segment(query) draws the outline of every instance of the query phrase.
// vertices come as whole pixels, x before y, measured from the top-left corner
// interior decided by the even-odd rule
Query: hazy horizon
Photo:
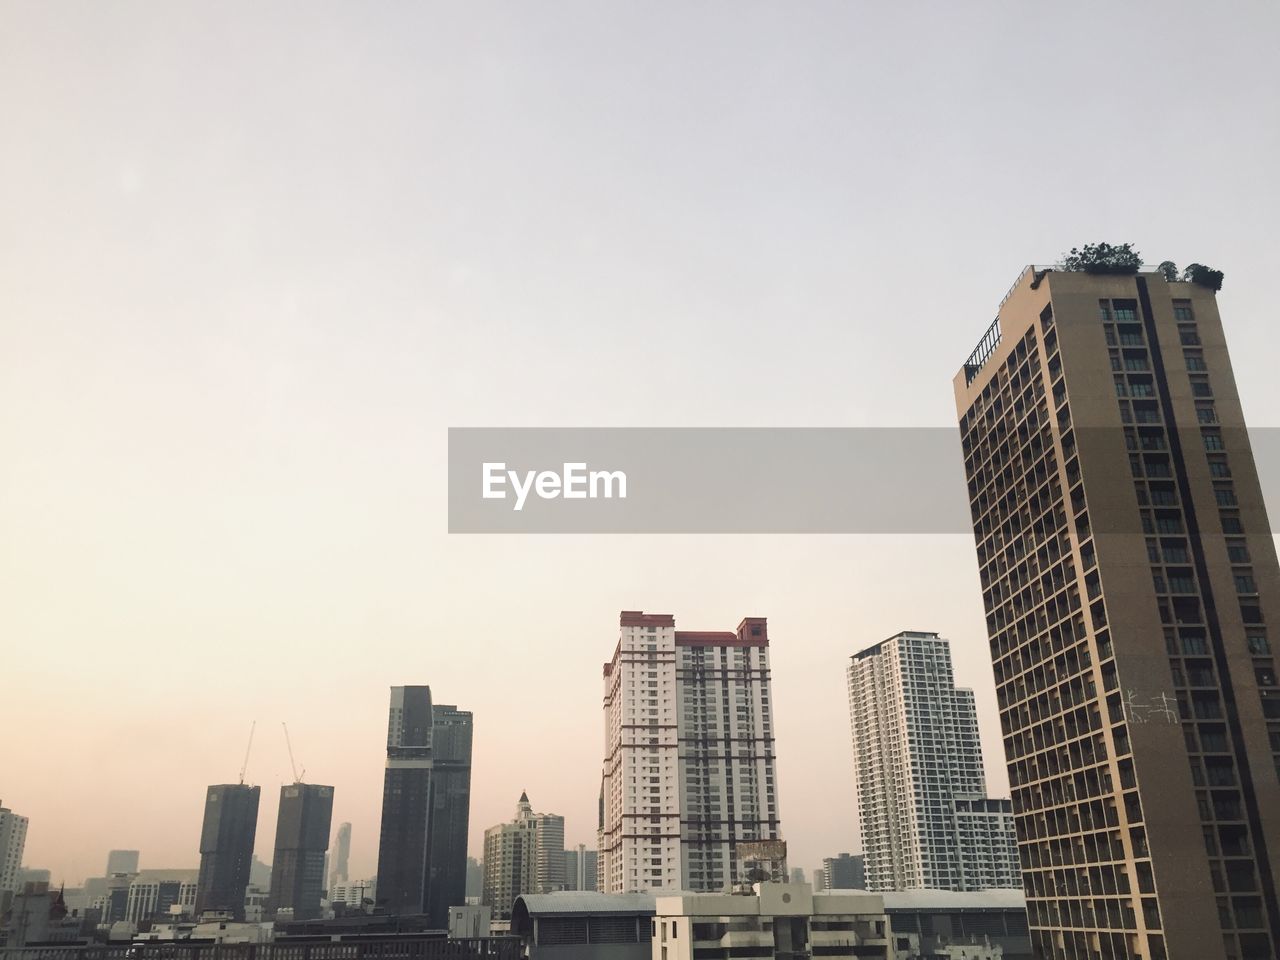
[[[251,719],[258,724],[246,779],[262,785],[257,855],[271,861],[278,785],[292,781],[281,720],[308,781],[335,785],[334,824],[352,821],[351,877],[375,872],[389,686],[420,683],[475,716],[470,852],[526,791],[536,809],[566,816],[566,843],[593,846],[603,740],[600,669],[615,645],[620,609],[674,614],[680,629],[731,630],[745,615],[769,618],[781,821],[795,867],[858,848],[844,663],[853,652],[903,629],[934,630],[953,641],[958,683],[976,691],[990,789],[1008,795],[972,539],[961,536],[450,536],[446,531],[446,429],[459,426],[947,426],[955,424],[951,381],[1022,268],[1088,242],[1132,242],[1148,261],[1206,262],[1227,274],[1219,299],[1246,416],[1254,427],[1277,425],[1273,238],[1280,79],[1270,62],[1280,9],[1258,3],[1207,13],[1192,4],[1080,4],[1039,17],[1013,2],[977,6],[719,3],[661,8],[635,3],[413,5],[13,4],[0,7],[0,102],[8,127],[0,162],[0,471],[1,803],[31,820],[24,862],[72,883],[101,873],[109,848],[140,849],[142,868],[194,866],[206,785],[237,781]]]

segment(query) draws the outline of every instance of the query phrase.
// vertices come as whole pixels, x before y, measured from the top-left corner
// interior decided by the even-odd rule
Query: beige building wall
[[[1205,288],[1147,273],[1134,278],[1027,270],[999,309],[1000,342],[974,356],[954,381],[1033,936],[1047,957],[1274,958],[1280,842],[1280,717],[1272,651],[1280,618],[1280,577],[1214,295]]]

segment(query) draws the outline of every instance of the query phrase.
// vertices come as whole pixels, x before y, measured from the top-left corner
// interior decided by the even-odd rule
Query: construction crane
[[[245,782],[245,777],[253,740],[254,733],[256,726],[256,720],[252,720],[245,756],[239,776],[239,782],[242,786]]]
[[[282,728],[283,728],[291,766],[294,778],[294,783],[298,784],[302,782],[302,778],[305,774],[305,768],[299,772],[295,762],[286,722],[282,721]]]

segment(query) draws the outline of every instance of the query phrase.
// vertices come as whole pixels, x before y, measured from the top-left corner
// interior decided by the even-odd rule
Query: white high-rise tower
[[[675,889],[720,891],[747,879],[739,845],[755,841],[781,841],[777,792],[766,620],[745,618],[735,632],[677,632],[673,616],[624,611],[620,620],[620,638],[612,660],[604,668],[605,755],[602,778],[599,837],[599,887],[605,892]]]
[[[0,804],[0,892],[16,891],[18,887],[18,878],[24,852],[28,823],[28,817],[18,815]]]
[[[1010,800],[987,798],[973,691],[955,687],[949,644],[935,633],[903,632],[854,655],[847,670],[859,816],[864,846],[867,889],[877,891],[931,888],[963,891],[1021,886]]]
[[[868,890],[913,890],[925,886],[944,890],[985,890],[990,887],[1020,887],[1021,882],[1010,800],[988,799],[972,690],[956,689],[950,645],[938,635],[907,631],[853,655],[849,667],[849,707],[856,764],[856,784]]]

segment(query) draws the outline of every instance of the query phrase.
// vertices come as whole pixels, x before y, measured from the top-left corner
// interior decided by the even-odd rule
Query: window
[[[1221,434],[1216,431],[1203,431],[1203,438],[1205,449],[1209,451],[1220,451],[1225,449],[1225,447]]]
[[[1180,323],[1194,323],[1194,316],[1189,301],[1175,301],[1173,307],[1175,320]]]

